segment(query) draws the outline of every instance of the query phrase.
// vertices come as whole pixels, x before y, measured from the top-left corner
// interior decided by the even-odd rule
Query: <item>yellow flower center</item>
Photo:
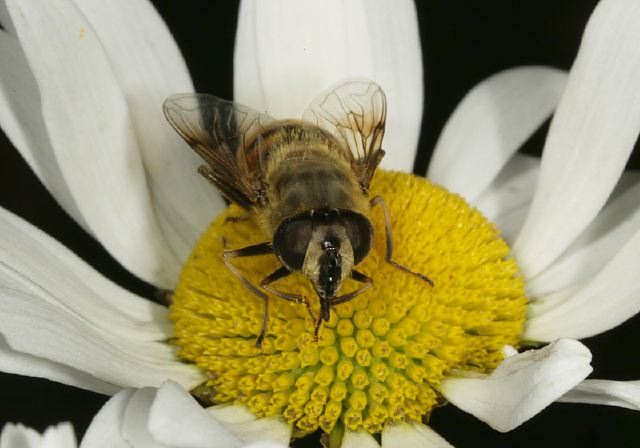
[[[213,222],[196,246],[183,270],[169,315],[175,323],[175,339],[181,357],[201,367],[209,377],[204,387],[215,402],[234,402],[246,405],[258,416],[282,415],[296,430],[293,434],[304,434],[320,428],[329,433],[336,427],[378,433],[386,422],[402,420],[422,421],[440,401],[437,390],[442,379],[458,370],[489,372],[501,361],[503,345],[517,345],[525,317],[524,282],[506,244],[490,222],[458,196],[413,175],[378,170],[371,186],[371,196],[381,195],[390,207],[394,244],[394,260],[433,279],[434,287],[414,276],[398,270],[386,262],[383,212],[373,208],[374,242],[371,253],[357,269],[374,279],[375,285],[360,296],[331,310],[331,320],[322,326],[317,344],[313,342],[313,323],[305,306],[270,296],[267,334],[261,350],[254,346],[262,325],[263,300],[248,291],[223,263],[222,252],[263,242],[271,238],[260,233],[253,221],[225,222],[226,217],[243,215],[243,210],[233,205]],[[233,259],[234,264],[255,284],[280,266],[274,255]],[[319,313],[318,299],[308,280],[298,272],[274,284],[279,290],[301,294],[310,299],[315,315]],[[342,293],[356,289],[359,285],[350,279],[342,286]]]

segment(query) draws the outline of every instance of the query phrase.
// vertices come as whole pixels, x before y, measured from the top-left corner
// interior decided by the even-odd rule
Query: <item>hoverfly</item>
[[[382,197],[368,198],[369,186],[374,173],[384,154],[381,145],[385,129],[386,99],[382,89],[374,82],[363,80],[349,80],[319,96],[311,105],[301,120],[278,120],[236,103],[205,94],[178,94],[166,99],[164,113],[172,126],[206,163],[199,167],[198,172],[216,186],[227,199],[243,207],[261,228],[267,241],[247,247],[224,251],[222,255],[225,265],[249,290],[264,301],[263,324],[255,345],[260,348],[268,326],[268,292],[284,300],[305,304],[315,323],[314,338],[316,342],[321,322],[329,320],[331,307],[344,303],[361,294],[373,285],[373,279],[353,268],[369,254],[374,234],[369,216],[371,207],[382,206],[386,231],[386,261],[398,269],[418,277],[433,286],[430,279],[392,260],[393,245],[389,212]],[[231,259],[272,253],[276,255],[282,266],[268,275],[257,286],[248,280],[232,263]],[[299,270],[309,279],[319,298],[320,314],[316,319],[307,298],[301,295],[276,289],[271,284]],[[347,276],[363,284],[359,289],[338,296],[343,281]]]

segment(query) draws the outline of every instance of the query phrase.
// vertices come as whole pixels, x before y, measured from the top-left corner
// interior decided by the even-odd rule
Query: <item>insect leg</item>
[[[172,304],[174,291],[167,289],[157,289],[154,294],[154,301],[163,305],[168,306]]]
[[[424,275],[413,271],[406,267],[392,260],[393,246],[393,240],[391,230],[391,223],[390,214],[385,202],[381,196],[376,196],[370,200],[371,207],[380,205],[383,210],[384,215],[386,239],[386,254],[385,258],[388,263],[402,271],[413,275],[428,283],[432,288],[434,285],[433,281]]]
[[[314,335],[313,342],[316,343],[318,342],[318,335],[320,326],[322,322],[322,315],[320,315],[316,321],[314,327]]]
[[[235,216],[228,216],[226,217],[224,222],[226,223],[231,222],[231,223],[242,222],[247,220],[251,218],[251,216],[248,212],[241,215]]]
[[[356,290],[344,295],[330,299],[330,305],[332,306],[347,302],[351,300],[364,292],[373,286],[374,282],[371,278],[353,269],[350,276],[355,280],[364,284],[363,286]]]
[[[291,271],[284,266],[281,267],[265,278],[260,282],[260,286],[278,297],[288,301],[300,304],[301,303],[305,305],[310,316],[315,321],[316,319],[311,309],[310,303],[307,298],[299,294],[289,293],[278,290],[270,286],[270,284],[291,274]]]
[[[256,295],[264,300],[263,324],[259,335],[256,340],[256,347],[261,348],[262,343],[265,336],[268,319],[268,296],[261,290],[247,279],[231,262],[231,258],[253,256],[273,253],[273,249],[270,243],[266,242],[263,243],[235,250],[225,250],[223,253],[223,260],[226,266],[241,282],[244,286]]]
[[[351,270],[351,277],[355,280],[359,282],[365,283],[365,285],[358,289],[350,293],[337,297],[329,298],[329,305],[332,306],[350,301],[351,300],[364,292],[372,286],[373,286],[373,279],[355,270]],[[319,330],[322,320],[322,315],[316,321],[314,329],[314,342],[317,343]]]

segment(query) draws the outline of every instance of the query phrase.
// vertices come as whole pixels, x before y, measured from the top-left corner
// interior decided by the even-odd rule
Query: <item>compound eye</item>
[[[274,235],[273,242],[273,247],[274,251],[281,261],[289,268],[293,270],[301,270],[303,265],[307,250],[312,234],[312,225],[310,217],[295,218],[294,220],[284,222],[279,226]]]
[[[357,264],[367,256],[371,248],[373,233],[373,228],[370,221],[364,216],[355,212],[344,212],[343,210],[340,219],[350,241],[354,255],[354,265]]]

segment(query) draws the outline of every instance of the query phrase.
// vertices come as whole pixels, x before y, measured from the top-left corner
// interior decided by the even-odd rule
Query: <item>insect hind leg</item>
[[[386,241],[386,252],[385,259],[387,263],[404,272],[415,276],[428,283],[432,288],[434,285],[433,281],[428,277],[420,273],[414,272],[407,267],[398,263],[392,259],[393,251],[393,239],[391,229],[391,223],[390,214],[384,199],[380,196],[376,196],[370,200],[371,207],[374,207],[378,205],[382,208],[384,216]]]
[[[226,266],[241,282],[246,288],[264,301],[263,318],[262,328],[256,340],[255,345],[257,348],[261,348],[266,332],[269,314],[268,303],[268,295],[263,291],[252,283],[232,264],[231,259],[239,257],[245,257],[269,254],[274,252],[270,243],[262,243],[235,250],[225,250],[223,253],[223,260]]]

